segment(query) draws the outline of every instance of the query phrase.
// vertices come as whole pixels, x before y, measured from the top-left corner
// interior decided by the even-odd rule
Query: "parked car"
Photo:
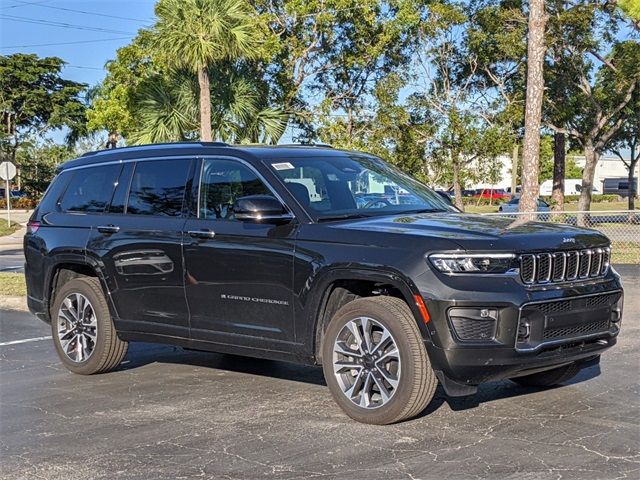
[[[500,205],[498,209],[499,212],[512,213],[518,212],[519,210],[520,197],[519,196],[511,199],[511,200]],[[544,199],[539,198],[537,202],[537,212],[550,212],[550,205],[543,200]]]
[[[478,198],[498,200],[510,199],[511,195],[507,193],[504,189],[476,189],[476,193],[473,196],[473,198]]]
[[[582,188],[582,179],[565,179],[564,184],[564,195],[580,195]],[[551,180],[546,180],[540,184],[540,189],[539,194],[545,196],[551,196],[553,189],[553,180],[549,179]],[[598,194],[603,193],[594,185],[592,188],[592,194]]]
[[[17,199],[26,197],[26,193],[20,190],[11,190],[11,198],[13,199]],[[6,188],[2,188],[1,190],[0,188],[0,199],[2,199],[6,198]]]
[[[603,182],[603,194],[613,194],[618,195],[622,197],[629,197],[630,183],[628,178],[606,178]],[[636,192],[637,192],[637,178],[633,178],[633,185]]]
[[[559,384],[575,376],[581,369],[599,362],[600,355],[615,344],[620,328],[623,293],[619,275],[610,266],[610,241],[598,231],[546,223],[514,223],[510,218],[462,214],[434,192],[373,155],[315,147],[230,146],[220,143],[179,143],[104,150],[64,163],[29,221],[25,238],[27,301],[31,312],[51,325],[54,346],[64,366],[76,374],[102,374],[118,367],[132,341],[162,342],[197,349],[322,366],[328,388],[337,404],[352,418],[366,423],[389,424],[416,416],[432,401],[439,383],[450,396],[474,395],[480,383],[507,378],[523,385],[540,387]],[[358,204],[353,192],[375,194],[381,184],[395,186],[394,191],[414,198],[419,203]]]

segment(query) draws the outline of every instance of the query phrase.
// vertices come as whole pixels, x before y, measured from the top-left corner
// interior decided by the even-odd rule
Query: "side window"
[[[191,162],[185,159],[170,160],[141,161],[136,164],[130,188],[126,214],[166,216],[181,216],[183,200],[186,189],[185,186]]]
[[[199,191],[198,212],[199,219],[217,219],[234,220],[232,206],[236,199],[243,196],[256,195],[273,195],[268,188],[252,169],[237,161],[222,159],[204,159],[203,164]]]
[[[121,165],[106,165],[79,169],[75,171],[60,203],[60,207],[63,211],[80,212],[103,212],[110,201],[114,189],[121,169]]]

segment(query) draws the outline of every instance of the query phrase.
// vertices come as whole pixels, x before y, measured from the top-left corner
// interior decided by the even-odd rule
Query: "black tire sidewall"
[[[93,278],[76,278],[63,285],[57,293],[51,311],[51,326],[54,346],[59,357],[67,369],[75,373],[88,375],[99,372],[104,364],[104,360],[108,354],[111,336],[115,334],[112,324],[110,312],[98,280]],[[78,293],[83,295],[88,299],[92,306],[97,319],[97,338],[94,350],[89,358],[82,362],[74,362],[65,355],[58,338],[57,325],[58,312],[62,303],[67,296],[73,293]]]
[[[326,382],[336,403],[353,419],[363,423],[384,424],[392,423],[402,416],[412,396],[413,380],[417,374],[417,368],[423,367],[415,360],[421,357],[412,351],[412,346],[406,337],[406,331],[399,325],[400,319],[382,305],[362,298],[346,305],[339,310],[331,321],[324,335],[322,348],[323,370]],[[400,381],[397,388],[392,397],[385,405],[372,409],[367,409],[357,406],[344,395],[333,371],[333,346],[336,338],[346,323],[358,317],[370,317],[387,328],[393,337],[399,352],[401,367]]]

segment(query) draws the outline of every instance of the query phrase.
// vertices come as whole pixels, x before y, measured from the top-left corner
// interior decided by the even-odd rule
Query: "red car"
[[[482,198],[500,200],[504,199],[505,200],[510,199],[512,196],[503,189],[477,189],[475,195],[474,193],[473,198]]]

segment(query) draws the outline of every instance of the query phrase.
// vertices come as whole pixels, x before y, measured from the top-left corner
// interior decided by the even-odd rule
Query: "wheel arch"
[[[323,274],[321,278],[317,280],[316,291],[318,292],[312,302],[310,313],[313,326],[312,333],[313,356],[316,364],[322,364],[322,342],[327,325],[337,310],[351,301],[361,297],[385,295],[397,297],[404,301],[409,307],[424,340],[430,341],[429,334],[414,295],[419,295],[419,291],[412,281],[394,270],[388,270],[361,268],[332,268]]]
[[[65,283],[72,279],[85,276],[97,278],[100,283],[112,316],[115,316],[115,309],[102,271],[97,263],[90,260],[90,258],[84,255],[67,254],[57,256],[56,260],[50,264],[46,274],[44,289],[46,302],[45,309],[46,319],[49,323],[51,320],[50,310],[57,290]]]

